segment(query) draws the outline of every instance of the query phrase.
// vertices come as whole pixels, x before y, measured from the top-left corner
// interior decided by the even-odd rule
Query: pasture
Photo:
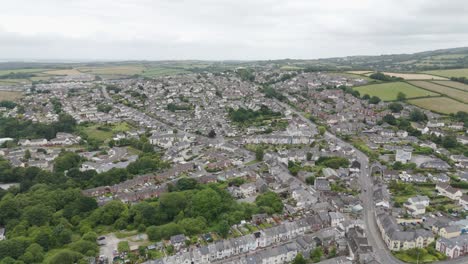
[[[457,69],[439,70],[425,71],[424,73],[436,75],[446,77],[448,78],[453,77],[464,77],[468,78],[468,68],[465,68],[461,69]]]
[[[440,113],[445,114],[455,113],[459,111],[463,111],[468,112],[468,105],[465,104],[446,97],[435,97],[433,98],[424,98],[418,99],[408,100],[408,102],[419,107]]]
[[[151,78],[152,77],[156,77],[169,75],[173,75],[186,73],[190,73],[190,71],[184,69],[176,68],[175,68],[155,67],[144,70],[142,73],[142,76]]]
[[[21,92],[13,91],[0,91],[0,101],[6,100],[11,101],[15,101],[21,98],[22,97],[22,93]]]
[[[457,89],[463,90],[468,92],[468,85],[459,82],[451,81],[431,81],[434,83],[441,84],[439,85],[448,86]]]
[[[410,81],[409,83],[415,86],[434,92],[441,94],[446,95],[446,96],[461,102],[468,103],[468,92],[466,92],[459,90],[440,85],[435,83],[423,81]]]
[[[60,70],[55,70],[45,71],[44,74],[51,75],[59,75],[63,76],[68,75],[78,75],[82,73],[76,69],[58,69]]]
[[[390,83],[386,83],[367,85],[353,88],[358,91],[362,96],[366,94],[372,96],[376,96],[385,101],[391,101],[396,100],[399,92],[404,93],[408,99],[413,98],[431,96],[439,96],[439,94],[421,89],[407,83],[403,82],[394,82]]]
[[[355,74],[360,75],[371,74],[374,72],[372,71],[369,70],[365,71],[347,71],[347,73]]]
[[[135,65],[121,65],[117,66],[87,67],[80,67],[76,69],[79,71],[85,73],[100,75],[128,75],[128,76],[137,74],[141,74],[145,68],[143,65],[133,64]]]

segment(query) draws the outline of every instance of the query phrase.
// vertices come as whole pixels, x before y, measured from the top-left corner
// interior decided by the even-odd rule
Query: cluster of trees
[[[0,101],[0,107],[4,107],[8,109],[12,109],[16,107],[17,104],[15,102],[7,100],[4,100]]]
[[[249,69],[238,69],[236,72],[239,77],[244,81],[248,81],[252,82],[255,81],[255,76],[253,70]]]
[[[97,105],[97,110],[100,112],[109,113],[113,108],[112,106],[107,104],[101,104],[103,103]]]
[[[288,169],[292,175],[297,176],[297,175],[302,168],[300,164],[300,163],[295,162],[290,160],[289,162],[288,160]]]
[[[341,167],[349,167],[349,160],[345,158],[339,157],[321,157],[316,161],[316,165],[328,167],[335,169],[337,169]]]
[[[0,225],[6,227],[8,239],[0,242],[0,259],[5,263],[74,263],[86,256],[95,256],[99,251],[96,242],[96,234],[89,228],[80,228],[80,221],[87,218],[98,206],[94,199],[82,196],[79,189],[71,188],[56,188],[42,184],[38,184],[25,193],[15,194],[11,192],[5,195],[0,202]]]
[[[167,110],[174,112],[180,110],[189,110],[193,109],[193,106],[188,104],[180,104],[180,105],[172,103],[169,103],[167,106]]]
[[[390,76],[385,74],[381,72],[378,72],[371,74],[369,77],[372,79],[378,80],[386,82],[397,81],[401,81],[404,79],[400,77]]]
[[[239,123],[247,124],[252,122],[275,118],[276,117],[280,117],[281,113],[270,110],[267,106],[264,105],[263,104],[259,110],[246,109],[241,107],[236,110],[229,108],[228,111],[229,116],[232,121]]]
[[[357,98],[360,98],[360,94],[359,91],[355,90],[350,87],[348,87],[343,85],[338,87],[340,89],[345,93],[350,94]]]
[[[426,115],[422,111],[418,109],[415,109],[410,112],[410,116],[409,117],[411,121],[418,122],[427,121],[428,119]]]
[[[451,77],[450,79],[453,81],[459,82],[461,83],[468,84],[468,79],[465,77]]]
[[[451,114],[452,117],[459,122],[463,122],[464,123],[464,127],[468,127],[468,113],[467,113],[463,111],[460,111],[455,114]]]
[[[376,96],[372,96],[372,97],[367,94],[363,95],[362,98],[364,100],[368,100],[368,103],[371,104],[378,104],[381,100],[380,98]]]
[[[0,137],[10,137],[15,139],[26,138],[32,139],[37,138],[42,138],[51,139],[55,137],[57,132],[74,132],[76,127],[76,121],[69,114],[60,113],[58,121],[51,124],[35,123],[29,120],[25,120],[13,118],[6,118],[0,117]]]
[[[395,103],[390,103],[388,107],[392,112],[393,113],[400,113],[403,109],[403,108],[402,104],[394,102]]]
[[[267,98],[275,98],[280,101],[284,102],[288,100],[287,99],[283,94],[279,92],[275,89],[269,86],[265,86],[261,91],[263,93],[264,93]]]

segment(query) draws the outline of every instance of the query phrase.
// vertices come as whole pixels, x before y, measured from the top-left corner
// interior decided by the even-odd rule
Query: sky
[[[0,60],[16,59],[25,60],[184,60],[189,59],[212,60],[260,60],[292,58],[297,59],[307,59],[361,55],[408,53],[437,49],[468,46],[468,1],[462,0],[261,0],[42,0],[3,1],[0,13]]]

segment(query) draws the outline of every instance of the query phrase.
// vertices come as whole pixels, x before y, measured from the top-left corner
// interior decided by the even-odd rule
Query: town
[[[266,67],[256,70],[238,67],[221,73],[203,72],[144,78],[102,79],[79,75],[26,85],[22,97],[16,101],[2,100],[0,138],[1,171],[0,232],[0,258],[7,256],[28,262],[33,244],[40,248],[43,258],[53,263],[64,254],[74,260],[85,259],[86,263],[239,263],[389,263],[418,262],[463,263],[468,252],[468,171],[466,113],[451,115],[438,114],[401,101],[389,102],[361,95],[352,88],[369,84],[372,79],[355,74],[320,71],[283,71]],[[24,201],[26,208],[20,215],[22,222],[12,220],[19,215],[10,211],[12,195],[46,192],[48,184],[80,191],[65,199],[80,199],[72,209],[65,205],[38,209],[33,201]],[[58,211],[49,217],[69,233],[69,239],[45,243],[42,237],[54,234],[61,237],[62,231],[39,228],[50,220],[39,218],[53,207]],[[33,242],[23,253],[11,256],[2,249],[26,236]],[[46,251],[66,245],[65,249],[55,255]]]

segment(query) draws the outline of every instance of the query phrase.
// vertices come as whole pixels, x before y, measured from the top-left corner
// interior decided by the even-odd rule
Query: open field
[[[363,74],[373,73],[373,71],[369,71],[369,70],[367,71],[347,71],[347,73],[356,74],[360,75]]]
[[[185,73],[189,73],[191,72],[183,69],[173,68],[153,67],[155,68],[150,68],[143,71],[142,75],[146,77],[155,77],[169,75],[181,74]]]
[[[127,123],[125,122],[121,122],[123,123],[120,123],[109,125],[92,124],[84,125],[80,125],[79,127],[79,131],[85,134],[90,138],[101,141],[104,141],[108,139],[111,139],[114,134],[119,132],[123,132],[131,130],[132,127]]]
[[[424,98],[418,99],[408,100],[408,102],[417,106],[423,108],[436,112],[446,114],[455,113],[459,111],[463,111],[468,112],[468,105],[465,104],[446,97],[437,97],[433,98]]]
[[[0,101],[7,100],[14,101],[20,99],[22,97],[22,93],[21,92],[11,91],[0,91]]]
[[[59,69],[61,70],[57,70],[45,71],[44,74],[51,75],[78,75],[82,73],[76,69]]]
[[[27,79],[0,79],[0,85],[14,85],[27,84],[31,83],[31,81]]]
[[[382,72],[385,74],[391,76],[398,77],[402,78],[406,80],[447,80],[447,78],[437,76],[426,74],[406,73],[398,73],[386,72]]]
[[[92,67],[83,67],[78,68],[76,69],[80,72],[93,74],[102,75],[128,75],[141,74],[145,68],[143,65],[124,65],[120,66],[114,66]]]
[[[48,70],[49,69],[33,68],[31,69],[18,69],[4,70],[0,70],[0,75],[5,75],[11,73],[40,73]]]
[[[407,83],[401,82],[392,82],[394,83],[389,83],[375,84],[356,87],[354,89],[360,92],[361,96],[365,94],[372,96],[376,96],[380,98],[385,101],[389,101],[396,100],[398,92],[401,92],[405,94],[408,99],[413,98],[431,96],[439,96],[439,94],[421,89]]]
[[[451,81],[433,81],[431,82],[446,86],[452,87],[458,89],[463,90],[468,92],[468,85],[459,82]]]
[[[440,76],[443,76],[448,78],[453,77],[464,77],[468,78],[468,68],[463,68],[465,69],[457,69],[441,70],[425,71],[424,73],[432,74]]]
[[[431,82],[421,81],[410,81],[411,84],[421,88],[445,95],[453,99],[461,101],[465,103],[468,103],[468,92],[466,92],[459,90],[440,85]]]

